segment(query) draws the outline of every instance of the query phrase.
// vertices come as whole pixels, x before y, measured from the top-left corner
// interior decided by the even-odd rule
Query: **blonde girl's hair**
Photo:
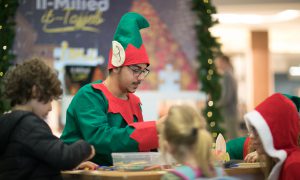
[[[180,163],[184,163],[184,158],[188,152],[192,151],[195,155],[198,166],[201,170],[203,175],[207,177],[212,177],[214,173],[212,160],[212,156],[211,152],[213,139],[210,134],[206,129],[206,123],[204,119],[196,110],[189,106],[183,105],[177,106],[172,106],[169,111],[164,124],[163,130],[161,130],[160,139],[160,143],[164,140],[174,147],[172,153],[173,157]],[[166,150],[162,149],[163,153]]]

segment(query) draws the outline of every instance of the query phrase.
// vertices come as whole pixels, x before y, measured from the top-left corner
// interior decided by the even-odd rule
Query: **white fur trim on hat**
[[[244,117],[248,130],[250,130],[250,125],[252,125],[256,130],[260,138],[264,148],[264,150],[270,157],[274,158],[278,158],[279,161],[277,162],[271,171],[269,176],[268,179],[273,180],[279,179],[279,177],[281,170],[282,165],[285,160],[287,156],[287,155],[286,151],[282,150],[277,150],[274,148],[273,137],[270,129],[268,125],[262,115],[257,111],[253,111],[244,115]]]
[[[125,51],[122,45],[117,41],[112,41],[112,58],[111,62],[113,66],[118,67],[122,66],[125,61]]]

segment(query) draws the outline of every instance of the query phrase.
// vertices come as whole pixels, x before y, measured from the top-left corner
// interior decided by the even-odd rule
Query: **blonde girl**
[[[161,150],[163,154],[170,153],[178,163],[182,164],[182,165],[167,173],[161,179],[194,179],[200,177],[212,177],[216,175],[215,170],[213,167],[212,156],[211,152],[212,146],[212,138],[210,134],[206,129],[206,124],[204,118],[197,112],[191,107],[185,105],[173,106],[169,111],[163,126],[160,130],[160,144]]]

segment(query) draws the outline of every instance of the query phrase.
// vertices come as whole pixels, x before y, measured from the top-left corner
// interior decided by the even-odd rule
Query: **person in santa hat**
[[[140,29],[150,27],[148,22],[142,15],[132,12],[123,15],[116,30],[109,55],[108,68],[109,73],[107,78],[103,81],[96,81],[81,88],[74,97],[67,110],[66,124],[61,137],[67,143],[71,143],[80,139],[84,139],[94,146],[96,151],[96,156],[91,160],[101,165],[112,165],[112,161],[111,152],[128,152],[149,151],[158,147],[157,125],[164,120],[144,122],[141,109],[141,104],[140,100],[134,93],[137,89],[139,85],[147,76],[150,72],[148,68],[150,64],[149,59],[140,34]]]
[[[251,141],[249,136],[243,136],[245,137],[240,137],[233,139],[230,140],[226,142],[226,150],[229,154],[230,155],[230,159],[241,160],[245,160],[243,161],[251,163],[253,162],[257,162],[258,160],[258,155],[253,146],[252,145]],[[295,105],[300,117],[300,97],[292,95],[286,94],[282,94],[291,100]],[[298,146],[300,145],[299,143]]]
[[[287,180],[298,179],[300,176],[300,150],[298,146],[299,124],[299,115],[294,103],[289,99],[280,93],[276,93],[269,97],[260,104],[252,111],[244,115],[244,118],[253,144],[259,156],[260,161],[264,162],[263,168],[267,179],[274,180],[280,179],[283,180]]]

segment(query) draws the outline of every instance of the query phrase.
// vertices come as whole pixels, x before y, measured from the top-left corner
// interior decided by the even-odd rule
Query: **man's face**
[[[120,89],[125,92],[132,93],[134,93],[137,89],[139,85],[146,77],[149,73],[148,65],[146,64],[137,64],[135,65],[123,66],[120,71],[119,75],[119,79]]]

